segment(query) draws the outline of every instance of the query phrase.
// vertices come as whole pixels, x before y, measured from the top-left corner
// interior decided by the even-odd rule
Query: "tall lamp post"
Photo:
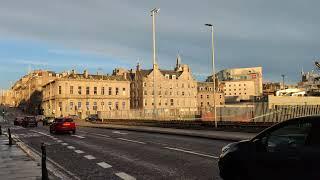
[[[282,86],[283,84],[283,89],[285,89],[285,75],[284,74],[280,75],[282,76],[282,83],[283,81]]]
[[[155,27],[155,14],[157,14],[158,13],[160,9],[159,8],[155,8],[151,10],[152,22],[152,28],[153,44],[153,91],[154,99],[153,97],[154,113],[154,117],[156,120],[156,112],[157,108],[156,103],[156,85],[155,77],[156,79],[155,73],[155,69],[157,69],[156,54],[156,44]]]
[[[214,34],[213,25],[211,24],[206,24],[204,25],[210,27],[211,31],[211,40],[212,46],[211,44],[212,48],[212,71],[213,87],[213,94],[214,98],[213,96],[214,110],[214,119],[216,129],[218,127],[216,115],[216,89],[215,85],[216,87],[215,78],[216,80],[215,75],[215,63],[214,56],[215,58],[214,53]]]

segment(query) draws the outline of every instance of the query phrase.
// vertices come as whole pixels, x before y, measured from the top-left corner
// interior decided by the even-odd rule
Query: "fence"
[[[320,114],[320,105],[276,105],[271,107],[266,103],[253,103],[255,104],[235,105],[219,105],[216,107],[217,121],[224,122],[259,122],[272,123],[284,121],[292,118],[311,115],[316,115]],[[204,109],[192,108],[187,108],[183,109],[157,109],[156,113],[152,110],[137,110],[119,111],[104,111],[98,112],[98,116],[102,119],[107,120],[107,119],[148,120],[193,120],[210,121],[214,121],[214,113],[213,108]]]

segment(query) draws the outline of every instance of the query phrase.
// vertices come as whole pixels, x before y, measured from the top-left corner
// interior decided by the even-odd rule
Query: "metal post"
[[[48,174],[46,166],[46,147],[44,143],[41,143],[42,159],[42,165],[41,163],[42,167],[42,180],[48,180]]]
[[[8,128],[8,133],[9,143],[10,147],[13,143],[12,142],[11,132],[10,128]]]
[[[153,111],[154,117],[155,120],[156,118],[156,112],[157,108],[156,95],[157,97],[156,90],[156,82],[155,77],[156,79],[155,70],[157,65],[156,58],[156,44],[155,27],[155,14],[159,12],[159,9],[157,8],[155,8],[151,10],[152,22],[152,28],[153,44],[153,93],[154,93],[153,97],[154,113]]]
[[[2,128],[0,124],[0,135],[2,135]]]

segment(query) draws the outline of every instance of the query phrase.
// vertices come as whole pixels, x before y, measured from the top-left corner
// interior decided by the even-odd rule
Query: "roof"
[[[94,75],[88,74],[88,75],[86,78],[84,74],[70,74],[68,75],[67,75],[61,78],[62,79],[84,79],[101,80],[111,80],[126,81],[125,77],[120,75]],[[58,80],[60,80],[59,78]]]
[[[182,71],[166,70],[161,70],[160,68],[160,71],[162,74],[163,75],[167,74],[172,75],[176,75],[178,78],[182,73]],[[142,76],[145,77],[149,75],[153,70],[154,69],[151,69],[147,70],[141,70],[139,71]]]

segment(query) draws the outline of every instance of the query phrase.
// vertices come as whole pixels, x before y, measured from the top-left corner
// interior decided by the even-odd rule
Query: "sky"
[[[59,72],[74,69],[81,73],[86,68],[92,73],[100,72],[111,73],[114,68],[121,67],[130,69],[135,67],[138,61],[146,69],[151,68],[152,62],[152,21],[149,10],[156,7],[160,8],[160,12],[156,16],[157,54],[159,66],[163,69],[174,68],[177,53],[182,57],[182,63],[189,64],[194,75],[199,80],[203,80],[211,71],[211,34],[209,29],[203,24],[210,23],[214,24],[215,61],[217,70],[228,68],[263,66],[263,81],[281,81],[281,74],[285,74],[287,83],[299,82],[301,70],[310,71],[314,69],[313,65],[315,60],[320,59],[320,45],[319,24],[320,15],[318,11],[320,0],[223,0],[133,0],[29,0],[25,1],[17,0],[1,0],[0,13],[0,88],[7,88],[31,69],[46,69]]]

